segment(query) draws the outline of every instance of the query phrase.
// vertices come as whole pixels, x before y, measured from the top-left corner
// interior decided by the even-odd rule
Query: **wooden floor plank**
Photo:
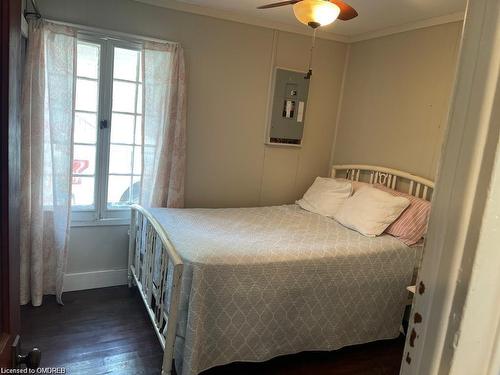
[[[22,344],[24,351],[36,345],[42,352],[42,367],[65,367],[69,375],[103,374],[124,375],[128,374],[141,375],[153,375],[161,373],[162,351],[141,300],[136,290],[122,286],[116,287],[66,293],[64,295],[65,306],[59,306],[52,296],[45,297],[42,307],[23,306],[21,310],[22,326]],[[333,352],[311,352],[279,357],[263,363],[236,363],[207,370],[201,375],[333,375],[398,375],[404,344],[404,338],[397,339],[377,342],[346,348]]]

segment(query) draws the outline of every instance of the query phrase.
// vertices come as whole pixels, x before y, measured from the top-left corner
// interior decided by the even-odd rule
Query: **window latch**
[[[108,121],[106,120],[101,120],[100,123],[100,129],[107,129],[108,127]]]

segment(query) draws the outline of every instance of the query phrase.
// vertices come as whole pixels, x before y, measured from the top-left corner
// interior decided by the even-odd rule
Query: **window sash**
[[[78,41],[86,42],[100,45],[99,68],[99,80],[92,80],[99,82],[98,89],[96,155],[94,178],[94,208],[89,208],[78,206],[72,206],[72,226],[126,224],[130,216],[130,209],[126,207],[107,207],[110,148],[111,144],[111,123],[112,115],[113,81],[136,83],[137,82],[120,79],[113,79],[114,47],[140,51],[142,46],[138,43],[119,40],[101,35],[86,32],[78,34]],[[137,94],[138,88],[136,87],[136,105],[130,115],[143,116],[137,112]],[[101,128],[101,124],[104,119],[109,125],[105,128]],[[135,177],[139,175],[131,173],[123,175]],[[85,146],[85,143],[78,142],[73,145],[81,144]],[[86,111],[76,110],[73,112],[88,112]],[[81,174],[73,174],[75,178]],[[133,147],[140,146],[133,143]],[[75,81],[77,74],[75,68]],[[92,175],[81,175],[88,177]]]

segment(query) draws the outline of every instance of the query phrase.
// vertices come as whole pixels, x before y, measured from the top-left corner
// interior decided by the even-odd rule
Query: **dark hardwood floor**
[[[135,289],[130,290],[125,286],[66,293],[63,295],[64,306],[59,306],[52,296],[45,297],[42,307],[22,306],[21,311],[21,331],[22,345],[24,352],[35,345],[42,351],[42,367],[65,367],[68,374],[158,374],[162,360],[162,351],[141,300]]]
[[[162,360],[162,352],[137,291],[124,286],[66,293],[64,295],[65,306],[58,306],[53,297],[46,297],[42,307],[23,306],[21,310],[22,332],[22,346],[25,351],[34,346],[38,347],[42,352],[42,367],[66,367],[66,374],[159,374]],[[393,339],[343,349],[333,352],[313,352],[284,356],[262,363],[236,363],[207,370],[202,375],[285,375],[398,375],[404,344],[404,338]]]

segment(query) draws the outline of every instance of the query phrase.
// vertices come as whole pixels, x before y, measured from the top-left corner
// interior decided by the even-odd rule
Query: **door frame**
[[[0,266],[0,367],[10,367],[12,363],[12,350],[11,345],[20,332],[19,280],[19,248],[20,154],[20,109],[21,87],[21,0],[2,0],[0,4],[0,120]]]
[[[447,129],[434,196],[427,241],[425,245],[421,271],[417,281],[417,291],[413,305],[400,375],[465,374],[497,374],[500,363],[500,306],[497,301],[500,294],[500,230],[500,107],[500,0],[469,0],[464,23],[459,62]]]

